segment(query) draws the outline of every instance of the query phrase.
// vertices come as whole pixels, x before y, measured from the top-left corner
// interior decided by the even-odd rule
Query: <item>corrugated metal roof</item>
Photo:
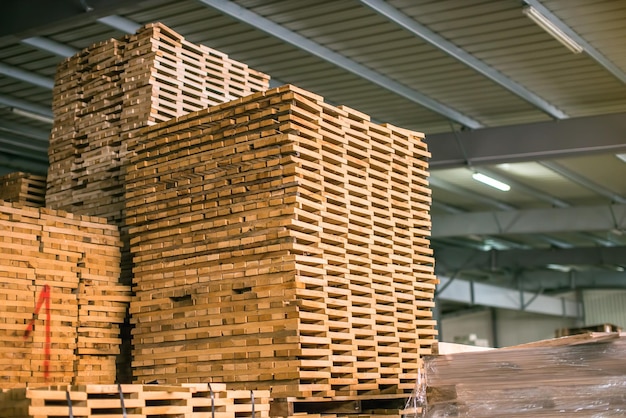
[[[424,132],[427,136],[460,128],[460,123],[321,58],[255,27],[264,19],[384,77],[422,95],[488,127],[518,125],[551,120],[551,116],[534,105],[356,0],[318,0],[306,2],[283,0],[237,0],[227,3],[258,15],[252,21],[242,22],[196,0],[157,0],[147,3],[128,2],[117,14],[140,24],[159,21],[171,27],[192,42],[205,44],[272,76],[275,83],[290,83],[322,95],[330,103],[348,106],[370,115],[373,120]],[[587,54],[573,54],[522,13],[523,1],[485,0],[387,0],[384,4],[393,7],[414,21],[424,26],[569,116],[576,117],[626,112],[626,86]],[[511,161],[508,165],[492,164],[481,167],[519,184],[537,191],[537,195],[515,188],[504,194],[473,181],[468,167],[432,171],[434,214],[443,213],[446,205],[468,212],[490,212],[507,207],[522,210],[551,207],[551,203],[538,194],[544,194],[563,201],[571,207],[610,204],[606,197],[534,161]],[[42,36],[79,50],[97,42],[123,36],[121,32],[95,20],[99,14],[86,14],[37,31],[0,38],[0,63],[52,79],[57,65],[63,58],[19,42],[20,36]],[[626,2],[614,0],[541,0],[542,4],[625,73],[624,40],[626,36]],[[611,153],[558,159],[558,164],[626,198],[626,165]],[[545,235],[503,235],[498,238],[525,246],[546,248],[561,240],[576,245],[596,245],[606,237],[621,245],[626,245],[626,238],[608,231],[572,232]],[[0,96],[50,108],[52,91],[0,74]],[[49,125],[13,113],[7,105],[0,107],[0,137],[14,135],[2,128],[2,123],[15,123],[38,129],[49,129]],[[481,241],[482,237],[464,237],[457,240],[458,245]],[[546,154],[541,159],[551,160],[553,156]]]

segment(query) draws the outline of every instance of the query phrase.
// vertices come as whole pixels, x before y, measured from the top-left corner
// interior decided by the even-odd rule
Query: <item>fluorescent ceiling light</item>
[[[570,272],[572,269],[570,267],[558,264],[549,264],[545,266],[547,267],[547,268],[552,270],[564,272]]]
[[[576,54],[583,52],[584,48],[570,37],[553,22],[541,14],[534,8],[530,6],[523,7],[523,13],[539,26],[561,43],[571,51]]]
[[[616,157],[622,161],[626,163],[626,153],[619,153],[621,154],[616,154]]]
[[[485,175],[481,173],[476,172],[472,174],[472,178],[484,184],[502,191],[509,191],[511,187],[507,184]]]
[[[17,108],[11,108],[11,111],[16,114],[25,117],[42,122],[50,124],[53,124],[53,119],[49,117],[32,112],[24,110]]]

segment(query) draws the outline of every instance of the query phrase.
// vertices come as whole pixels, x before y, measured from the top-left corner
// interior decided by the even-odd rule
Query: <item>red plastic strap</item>
[[[50,305],[50,287],[46,283],[38,299],[32,319],[30,320],[24,333],[24,339],[28,338],[34,327],[35,315],[36,317],[45,301],[46,320],[45,323],[45,335],[44,358],[44,376],[47,380],[49,376],[50,350],[50,324],[51,320]]]

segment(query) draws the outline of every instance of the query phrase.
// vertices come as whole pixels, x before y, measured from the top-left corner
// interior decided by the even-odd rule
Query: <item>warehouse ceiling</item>
[[[147,23],[161,21],[195,43],[203,43],[272,76],[273,85],[290,83],[322,95],[329,103],[346,105],[371,115],[373,120],[424,132],[432,154],[431,167],[433,240],[438,274],[452,278],[490,283],[543,293],[558,292],[575,288],[626,288],[626,2],[618,0],[286,0],[148,0],[32,0],[0,4],[0,174],[18,170],[44,174],[47,169],[47,143],[52,121],[51,103],[56,65],[68,56],[99,41],[122,36]],[[571,39],[568,48],[531,17],[530,7]],[[501,191],[474,180],[476,172],[510,185],[510,191]]]

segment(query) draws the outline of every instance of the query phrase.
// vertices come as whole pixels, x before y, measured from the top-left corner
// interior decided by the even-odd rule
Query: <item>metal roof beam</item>
[[[231,17],[247,24],[313,55],[369,81],[394,93],[440,114],[453,121],[472,129],[477,129],[482,127],[481,123],[427,96],[350,59],[276,23],[232,2],[225,0],[197,0],[205,5],[213,8]]]
[[[430,168],[434,169],[466,166],[468,161],[473,165],[495,164],[507,162],[532,161],[548,158],[558,158],[602,152],[611,152],[615,153],[626,152],[626,113],[566,119],[558,122],[553,121],[482,129],[474,131],[466,131],[427,135],[426,139],[431,153]],[[459,140],[463,145],[463,149],[459,149]]]
[[[6,153],[0,153],[0,167],[7,168],[13,171],[20,171],[40,175],[47,175],[48,165],[47,161],[34,160],[30,158],[24,158]]]
[[[0,95],[0,105],[11,108],[17,108],[29,112],[40,115],[47,118],[53,118],[53,112],[49,108],[36,104],[19,99],[4,95]]]
[[[516,181],[495,171],[484,168],[476,170],[497,180],[504,182],[508,184],[517,191],[521,192],[540,200],[550,204],[554,207],[562,208],[571,207],[569,203],[522,183]],[[548,236],[538,235],[539,238],[551,244],[561,248],[571,248],[572,244],[561,241]],[[584,239],[588,239],[600,245],[607,246],[613,246],[614,244],[609,241],[590,235],[580,234]]]
[[[430,185],[456,194],[472,200],[478,202],[503,210],[514,210],[514,207],[505,203],[463,188],[442,180],[438,179],[435,177],[431,176],[429,180]]]
[[[28,83],[51,90],[54,86],[54,80],[50,78],[42,76],[38,74],[15,67],[2,63],[0,63],[0,73],[9,77],[17,79]]]
[[[595,48],[588,42],[560,19],[553,13],[537,0],[522,0],[528,5],[534,8],[550,21],[564,33],[581,46],[582,46],[585,53],[586,53],[598,63],[623,83],[626,84],[626,72],[623,71]]]
[[[47,149],[35,146],[30,146],[26,144],[15,145],[15,141],[12,139],[5,136],[0,136],[0,145],[9,144],[9,147],[2,147],[2,154],[6,154],[15,156],[36,162],[48,164],[48,156]]]
[[[125,33],[130,34],[134,34],[142,25],[130,19],[120,16],[114,15],[110,15],[97,19],[97,21],[110,27]]]
[[[49,52],[56,55],[64,58],[72,56],[78,52],[78,49],[72,47],[52,40],[44,37],[35,36],[37,37],[33,37],[22,39],[21,42],[23,43],[41,50]]]
[[[568,118],[568,115],[545,100],[495,69],[444,38],[382,0],[360,0],[360,2],[404,29],[451,56],[496,83],[545,112],[546,113],[556,119],[563,119]]]
[[[485,168],[479,168],[477,171],[502,182],[508,184],[517,191],[521,192],[540,200],[550,204],[555,207],[567,207],[572,206],[566,202],[525,184],[519,182],[509,177]]]
[[[457,278],[453,280],[447,277],[439,277],[440,282],[436,289],[445,289],[440,292],[436,291],[435,296],[440,300],[497,308],[524,311],[541,314],[568,317],[579,317],[582,311],[579,303],[561,298],[526,292],[521,293],[517,290],[481,283],[474,282]],[[521,305],[523,300],[530,301],[526,306]]]
[[[540,164],[549,169],[559,174],[567,179],[584,187],[594,192],[611,200],[611,202],[621,203],[622,204],[626,203],[626,198],[623,197],[599,184],[594,182],[583,176],[566,168],[558,163],[550,161],[539,161]]]
[[[510,210],[494,212],[479,212],[460,214],[432,214],[432,238],[478,235],[527,234],[544,234],[570,232],[588,232],[614,230],[621,231],[626,231],[626,205],[622,204],[612,204],[614,205],[561,208],[514,210]]]
[[[47,143],[49,139],[50,133],[51,132],[31,127],[11,121],[0,119],[0,131],[3,131],[24,136]]]
[[[5,1],[0,3],[0,36],[13,35],[26,37],[36,34],[46,33],[48,30],[52,30],[60,24],[69,27],[91,21],[97,16],[105,16],[111,14],[124,7],[131,7],[135,8],[148,7],[156,3],[163,3],[163,1],[153,0],[63,0],[30,0],[28,1]]]
[[[537,289],[542,287],[546,290],[551,291],[572,290],[580,288],[587,289],[626,289],[626,272],[620,271],[580,270],[572,270],[568,272],[563,272],[551,270],[544,270],[540,271],[530,271],[521,275],[521,279],[526,290]]]
[[[507,269],[531,269],[546,268],[548,264],[569,265],[592,265],[596,266],[609,265],[617,266],[626,264],[626,247],[592,247],[557,249],[520,249],[481,251],[463,248],[443,247],[436,246],[434,251],[436,264],[444,266],[446,271],[469,270],[478,270],[493,271]]]
[[[48,156],[48,144],[38,141],[34,141],[22,138],[17,138],[0,132],[0,145],[7,145],[11,148],[2,148],[2,152],[9,152],[13,151],[22,155],[29,157],[37,158],[41,160],[47,160]]]

